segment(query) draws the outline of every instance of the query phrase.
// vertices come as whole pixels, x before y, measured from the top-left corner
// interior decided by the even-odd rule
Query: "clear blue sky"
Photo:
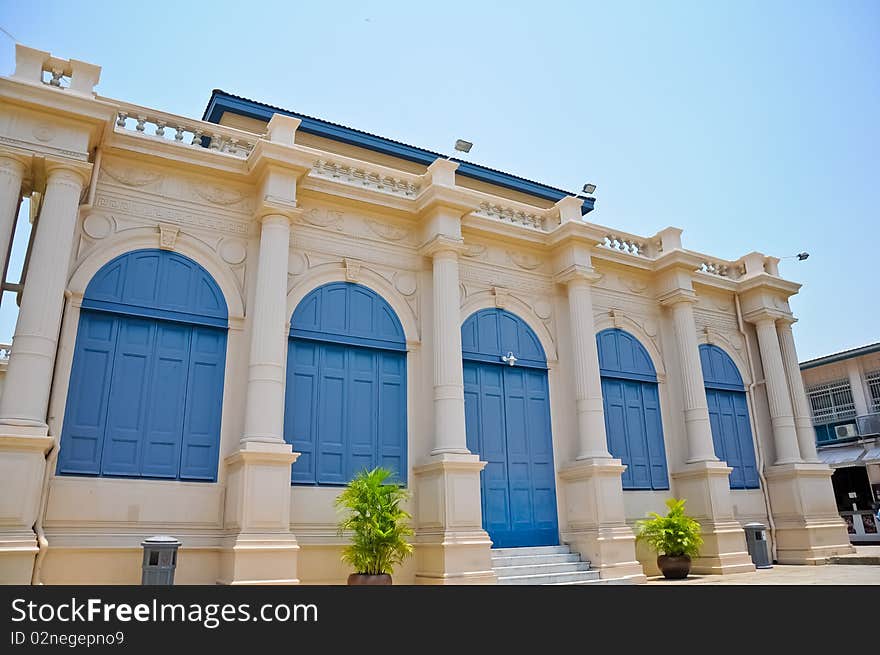
[[[793,301],[800,358],[804,359],[880,340],[877,292],[878,200],[880,181],[880,3],[871,0],[838,2],[511,2],[357,3],[231,2],[57,2],[0,0],[0,25],[25,44],[103,66],[100,94],[199,118],[213,87],[446,153],[457,136],[476,142],[469,159],[574,191],[588,180],[598,184],[594,221],[646,236],[670,224],[684,228],[685,247],[732,260],[755,249],[778,257],[809,250],[808,261],[783,260],[782,275],[805,284]],[[0,74],[13,70],[13,42],[0,34]],[[5,301],[0,322],[0,342],[12,334],[9,303]]]

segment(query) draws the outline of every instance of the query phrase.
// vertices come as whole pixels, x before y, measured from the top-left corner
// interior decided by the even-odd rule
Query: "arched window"
[[[82,303],[61,439],[57,472],[68,474],[216,481],[227,334],[227,309],[223,295],[213,278],[194,260],[165,250],[149,249],[122,254],[101,268],[88,285]]]
[[[716,345],[704,344],[699,347],[715,452],[716,456],[733,468],[729,480],[731,489],[748,489],[759,488],[759,482],[745,390],[739,370],[728,354]]]
[[[284,430],[285,438],[300,455],[292,467],[292,483],[327,485],[344,485],[361,469],[382,465],[394,471],[399,481],[406,481],[406,341],[400,321],[388,303],[372,290],[350,282],[334,282],[314,289],[297,306],[292,316],[288,352]]]
[[[665,490],[669,487],[656,373],[649,355],[644,347],[634,336],[620,329],[606,329],[597,334],[597,338],[607,439],[610,453],[628,466],[622,477],[623,488],[629,490]]]

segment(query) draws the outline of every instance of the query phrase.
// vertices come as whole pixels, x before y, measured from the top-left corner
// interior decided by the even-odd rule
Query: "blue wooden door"
[[[463,365],[467,443],[469,449],[488,463],[481,474],[481,499],[483,525],[496,547],[558,545],[558,526],[547,373],[543,352],[534,334],[518,317],[501,310],[483,310],[467,320],[462,328],[465,358]],[[522,353],[526,365],[507,366],[499,358],[507,351]]]
[[[729,478],[730,488],[737,489],[760,488],[745,393],[741,392],[707,388],[706,392],[713,439],[716,456],[727,463],[733,469]]]
[[[225,357],[226,332],[212,327],[194,326],[154,319],[82,310],[63,430],[64,443],[59,460],[59,473],[196,480],[216,480]]]

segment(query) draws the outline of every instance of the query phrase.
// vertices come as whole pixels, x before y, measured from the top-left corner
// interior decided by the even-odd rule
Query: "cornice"
[[[554,275],[553,282],[560,284],[566,284],[576,281],[584,281],[591,285],[600,280],[603,276],[598,273],[591,267],[576,264],[572,264]]]
[[[465,190],[459,188],[432,184],[425,187],[415,200],[415,209],[420,215],[441,208],[447,209],[457,213],[460,217],[473,212],[479,208],[479,203]]]
[[[760,273],[738,281],[737,288],[738,292],[743,293],[757,289],[770,290],[768,291],[781,292],[787,298],[797,293],[803,285],[793,282],[765,273]]]
[[[546,241],[552,247],[571,245],[575,243],[583,245],[589,248],[593,248],[603,241],[603,237],[596,228],[585,222],[573,221],[568,221],[559,225],[547,234]]]
[[[430,240],[420,246],[418,251],[421,256],[432,257],[441,252],[451,252],[457,255],[461,254],[465,249],[465,244],[463,239],[456,239],[442,234],[433,236]]]
[[[678,268],[686,270],[690,273],[694,273],[700,266],[703,259],[699,256],[684,250],[678,248],[660,254],[653,262],[653,270],[660,272],[674,268]]]
[[[111,124],[115,121],[118,105],[97,96],[91,97],[41,83],[33,83],[7,77],[0,77],[0,98],[8,102],[43,112],[48,111],[59,114],[66,118],[84,121],[94,124]]]
[[[675,288],[658,295],[657,300],[660,305],[665,306],[670,306],[682,303],[689,303],[694,304],[698,302],[698,297],[692,290],[679,288]]]

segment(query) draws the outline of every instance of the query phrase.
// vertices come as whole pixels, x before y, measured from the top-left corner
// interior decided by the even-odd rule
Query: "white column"
[[[567,283],[573,356],[572,366],[574,373],[578,436],[578,449],[577,460],[596,458],[610,458],[607,443],[596,334],[594,322],[591,286],[593,280],[599,276],[584,272],[571,276]]]
[[[778,337],[784,366],[792,401],[796,434],[801,458],[807,462],[819,462],[816,447],[816,433],[812,422],[811,413],[802,378],[795,346],[791,322],[787,320],[780,320],[777,324]]]
[[[687,463],[719,460],[715,454],[699,352],[692,303],[695,299],[691,296],[679,296],[671,306],[676,340],[682,376],[683,407],[688,448]]]
[[[16,158],[7,156],[0,156],[0,275],[5,268],[7,254],[14,232],[21,193],[21,188],[26,166]]]
[[[466,441],[460,311],[458,244],[441,240],[433,250],[433,351],[434,446],[430,454],[457,453],[469,453]]]
[[[802,462],[800,452],[788,384],[774,318],[766,316],[755,321],[756,328],[770,410],[776,453],[775,465]]]
[[[3,394],[0,398],[0,423],[36,428],[45,434],[47,409],[61,318],[79,202],[84,182],[83,173],[77,168],[49,164],[48,168],[46,189],[33,243]]]
[[[287,331],[288,323],[286,298],[290,227],[289,217],[279,214],[268,214],[261,218],[260,246],[256,277],[256,288],[253,309],[244,430],[242,442],[283,442],[284,397],[285,393],[284,364],[287,352]]]

